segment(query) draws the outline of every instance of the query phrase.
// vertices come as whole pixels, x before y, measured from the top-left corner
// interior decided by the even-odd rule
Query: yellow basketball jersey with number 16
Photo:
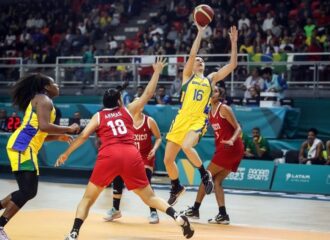
[[[206,77],[200,77],[194,74],[187,82],[183,84],[182,88],[181,99],[181,107],[178,114],[184,114],[189,116],[198,117],[198,116],[203,117],[207,117],[209,109],[210,99],[212,92],[211,84],[210,80]]]

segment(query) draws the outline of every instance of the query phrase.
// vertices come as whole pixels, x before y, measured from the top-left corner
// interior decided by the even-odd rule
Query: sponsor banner
[[[242,160],[237,172],[229,174],[222,185],[226,188],[251,189],[260,190],[269,190],[270,188],[272,178],[274,169],[274,162],[266,161]],[[197,169],[193,167],[187,159],[179,159],[178,164],[179,171],[180,175],[180,180],[182,184],[187,185],[199,185],[201,181],[200,175]],[[206,161],[203,163],[206,168],[209,165],[210,161]]]
[[[276,171],[272,187],[272,191],[281,191],[287,192],[306,193],[330,194],[330,166],[310,165],[284,164],[282,165],[278,165],[277,171]]]
[[[251,189],[260,190],[270,190],[271,182],[274,170],[274,163],[271,161],[267,161],[243,160],[239,166],[238,170],[234,174],[234,172],[230,173],[224,181],[222,185],[226,188]]]

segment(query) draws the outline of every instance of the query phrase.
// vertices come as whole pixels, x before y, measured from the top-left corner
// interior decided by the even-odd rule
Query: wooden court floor
[[[195,229],[195,236],[191,239],[252,240],[330,240],[330,201],[311,201],[292,199],[270,198],[241,196],[228,194],[227,198],[227,207],[230,212],[232,222],[229,226],[207,224],[207,219],[216,208],[215,202],[212,196],[206,198],[201,208],[202,219],[192,223]],[[28,203],[24,208],[6,227],[6,231],[11,240],[63,240],[65,236],[71,229],[76,207],[84,192],[84,185],[48,183],[41,182],[37,198]],[[111,189],[106,189],[92,209],[88,218],[82,227],[79,240],[144,240],[159,239],[164,240],[177,239],[185,239],[182,235],[180,227],[164,214],[160,214],[160,224],[150,225],[147,220],[148,209],[133,193],[125,191],[122,202],[123,217],[113,222],[104,222],[103,217],[104,212],[111,207]],[[0,198],[10,191],[17,189],[14,180],[0,180]],[[195,192],[187,192],[175,208],[181,210],[194,201]],[[168,195],[168,191],[162,190],[156,190],[157,194],[164,198]]]

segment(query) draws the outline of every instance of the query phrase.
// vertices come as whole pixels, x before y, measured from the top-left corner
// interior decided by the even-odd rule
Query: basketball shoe
[[[170,197],[168,201],[168,204],[172,206],[176,204],[177,202],[179,197],[183,195],[186,189],[183,186],[179,185],[180,186],[176,189],[175,190],[172,186],[170,193]]]
[[[199,210],[194,209],[194,207],[188,207],[188,209],[182,212],[184,215],[190,218],[194,219],[198,219],[200,218],[199,214]]]
[[[121,212],[120,210],[116,210],[114,207],[112,208],[111,209],[107,211],[106,216],[105,215],[104,220],[108,221],[112,221],[121,217],[122,217]]]
[[[9,239],[6,233],[5,232],[3,227],[0,227],[0,240],[9,240]]]
[[[224,215],[222,215],[219,213],[213,218],[208,220],[208,223],[215,224],[222,224],[226,225],[230,224],[229,214],[228,216],[228,214]]]
[[[205,175],[202,178],[203,186],[204,184],[206,194],[210,194],[213,190],[214,188],[214,184],[212,178],[211,172],[207,170]]]
[[[77,232],[73,232],[69,234],[65,239],[66,240],[77,240],[78,238],[78,233]]]
[[[150,214],[150,216],[148,218],[150,224],[155,224],[159,223],[159,217],[156,211],[152,211]]]
[[[181,226],[183,233],[184,237],[188,239],[192,237],[194,234],[194,230],[190,223],[188,219],[185,215],[181,214],[179,214],[175,219],[176,222]]]

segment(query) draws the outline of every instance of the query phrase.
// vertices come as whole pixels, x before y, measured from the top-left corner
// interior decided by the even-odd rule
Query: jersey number
[[[134,143],[138,150],[140,150],[140,142],[134,142]]]
[[[110,121],[106,124],[112,129],[113,132],[113,135],[115,136],[119,135],[117,134],[123,135],[127,133],[127,129],[123,121],[124,120],[118,119],[114,121]]]
[[[200,101],[202,100],[204,91],[203,90],[199,90],[195,89],[194,94],[193,100]]]

